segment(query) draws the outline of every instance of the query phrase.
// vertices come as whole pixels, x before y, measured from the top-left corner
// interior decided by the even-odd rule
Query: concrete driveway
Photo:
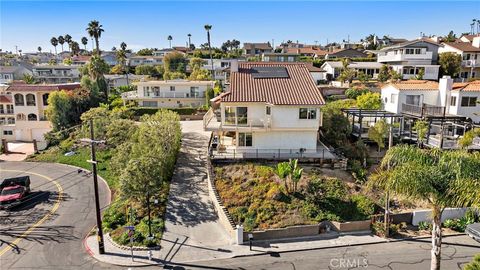
[[[209,196],[206,169],[206,158],[209,133],[203,131],[202,121],[182,121],[182,145],[177,164],[170,187],[169,199],[166,212],[166,230],[162,239],[162,250],[161,259],[167,261],[180,262],[199,260],[203,254],[207,257],[214,257],[218,258],[230,256],[230,251],[214,247],[227,246],[232,243],[229,235],[219,221]]]
[[[8,148],[10,152],[9,154],[1,154],[0,157],[0,161],[21,161],[25,160],[27,156],[33,154],[34,150],[33,143],[17,142],[9,142],[8,144]]]

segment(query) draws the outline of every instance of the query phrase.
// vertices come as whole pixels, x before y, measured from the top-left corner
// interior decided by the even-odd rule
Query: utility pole
[[[84,140],[90,142],[91,146],[91,160],[89,161],[92,165],[92,170],[94,185],[95,204],[96,210],[97,232],[97,238],[99,250],[99,254],[103,254],[105,253],[103,233],[101,216],[100,209],[99,196],[98,189],[97,168],[97,164],[95,152],[95,144],[103,143],[100,141],[95,141],[94,136],[94,128],[93,121],[91,118],[90,123],[90,139]]]
[[[385,238],[388,238],[389,236],[389,200],[390,200],[389,196],[389,192],[388,189],[386,193],[385,208],[384,222],[385,228]],[[393,145],[393,123],[390,123],[389,130],[388,150],[389,148],[390,150]],[[388,164],[388,168],[389,170],[389,166]]]

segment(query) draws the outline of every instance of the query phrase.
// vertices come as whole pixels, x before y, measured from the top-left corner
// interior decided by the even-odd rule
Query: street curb
[[[112,239],[109,233],[106,233],[105,236],[106,240],[108,240],[111,244],[117,248],[124,250],[128,250],[141,251],[155,250],[159,250],[162,248],[159,246],[154,247],[148,248],[150,247],[137,246],[133,246],[133,249],[132,247],[118,244]]]
[[[232,256],[231,258],[238,258],[247,257],[260,256],[269,255],[273,253],[281,254],[284,253],[298,252],[318,250],[347,247],[363,246],[380,244],[385,243],[403,242],[404,241],[413,240],[428,239],[432,236],[419,236],[417,237],[397,239],[383,239],[380,241],[360,243],[347,244],[331,246],[323,247],[312,248],[300,249],[296,249],[281,251],[267,251],[254,254],[249,254]],[[455,234],[450,234],[441,237],[444,238],[455,236],[466,235],[465,233],[457,233]]]

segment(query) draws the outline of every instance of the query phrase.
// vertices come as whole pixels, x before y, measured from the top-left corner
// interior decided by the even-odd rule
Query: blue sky
[[[34,51],[39,45],[46,51],[54,50],[49,41],[52,36],[70,34],[77,42],[83,36],[87,36],[85,29],[89,21],[95,19],[100,21],[105,30],[100,43],[102,49],[110,49],[124,41],[134,50],[144,47],[168,47],[167,35],[173,35],[173,45],[185,45],[188,33],[192,33],[192,42],[197,45],[206,42],[206,35],[202,25],[213,24],[212,41],[216,46],[228,39],[236,39],[242,42],[251,42],[274,41],[276,45],[288,39],[313,44],[315,40],[322,44],[345,39],[357,40],[372,33],[382,36],[386,34],[410,39],[418,37],[421,33],[442,35],[453,29],[456,33],[468,32],[473,18],[480,19],[480,1],[472,2],[445,1],[437,2],[432,1],[420,2],[369,1],[339,2],[314,1],[304,2],[271,1],[263,2],[256,1],[228,2],[213,1],[205,2],[125,1],[60,1],[46,2],[8,1],[0,0],[0,47],[4,50],[14,50],[16,45],[25,52]]]

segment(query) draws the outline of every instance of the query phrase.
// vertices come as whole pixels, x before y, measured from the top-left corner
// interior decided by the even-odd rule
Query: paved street
[[[292,252],[274,253],[267,255],[244,257],[218,260],[207,262],[201,262],[196,265],[184,266],[187,269],[199,269],[207,267],[222,269],[290,269],[294,270],[307,269],[385,269],[400,270],[429,269],[430,265],[430,239],[423,239],[398,242],[339,248],[319,249],[301,252]],[[474,254],[480,253],[480,244],[467,236],[462,235],[443,238],[444,242],[442,250],[442,269],[462,269],[463,265],[471,260]]]
[[[24,203],[11,211],[0,210],[0,269],[92,269],[109,268],[109,265],[99,263],[88,255],[83,246],[82,240],[95,224],[93,187],[92,177],[77,173],[77,169],[65,165],[41,163],[13,162],[0,162],[0,174],[2,178],[24,175],[30,175],[32,193],[30,198]],[[107,188],[103,181],[99,181],[102,207],[106,205],[108,198]]]

